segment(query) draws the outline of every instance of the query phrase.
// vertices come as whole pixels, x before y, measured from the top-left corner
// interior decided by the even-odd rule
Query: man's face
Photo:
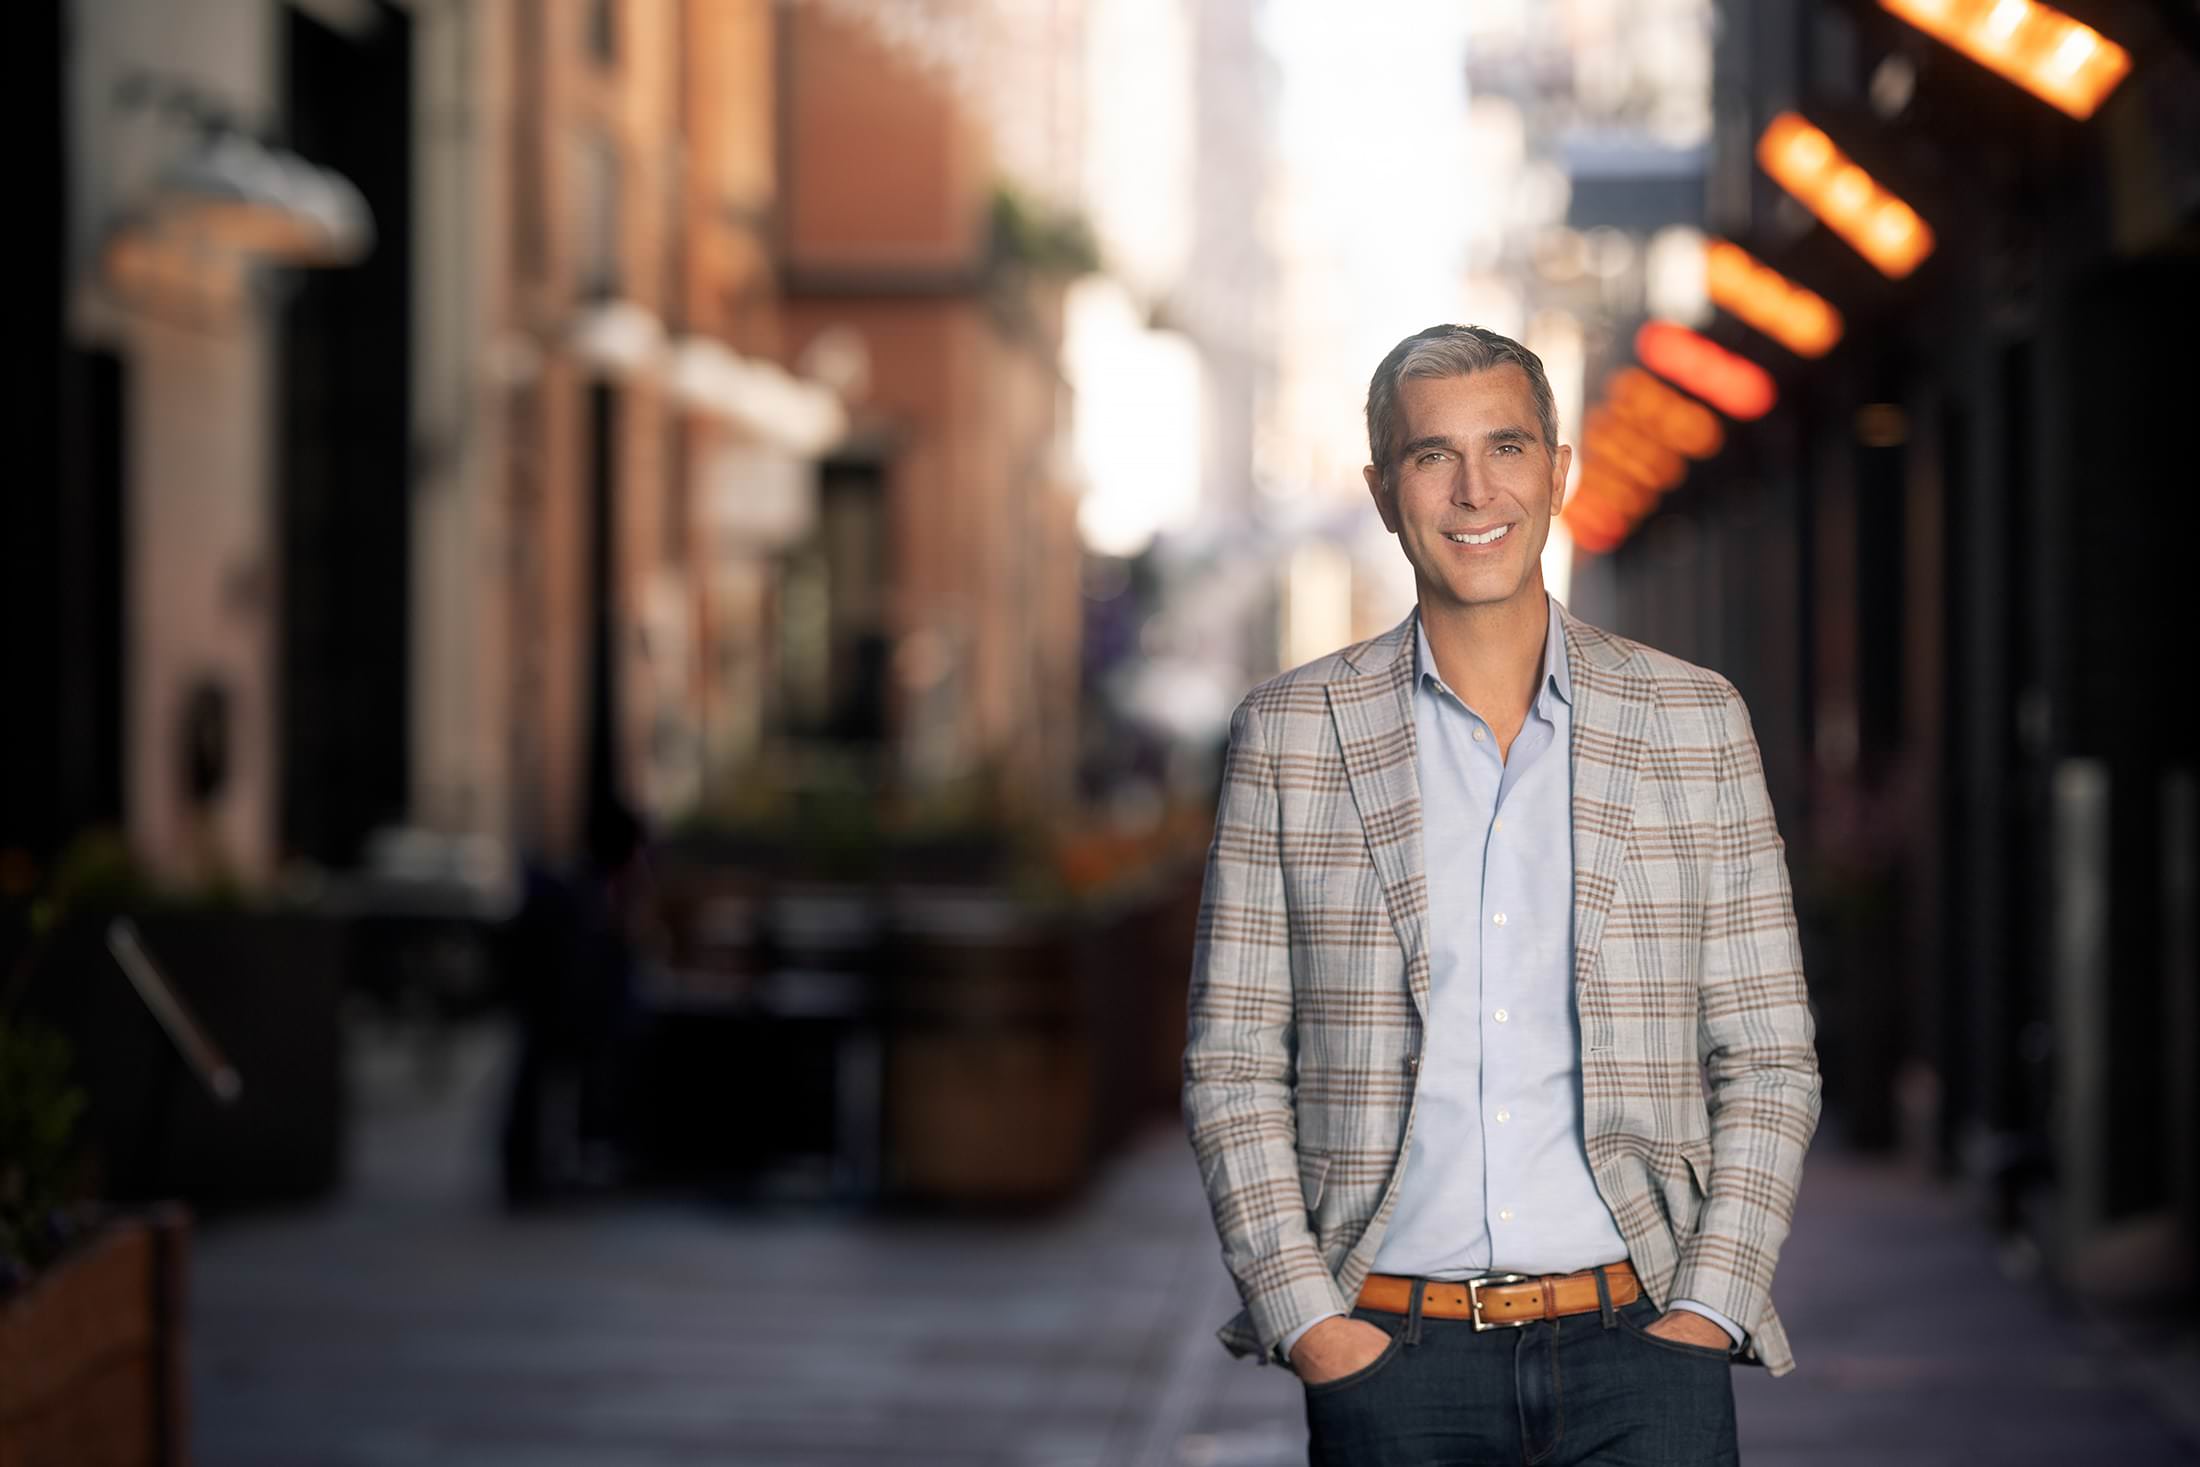
[[[1561,445],[1554,455],[1542,441],[1527,374],[1510,364],[1461,376],[1407,379],[1400,388],[1404,446],[1386,487],[1378,465],[1362,471],[1387,529],[1396,534],[1414,570],[1424,608],[1486,606],[1542,597],[1540,557],[1563,496],[1571,449]]]

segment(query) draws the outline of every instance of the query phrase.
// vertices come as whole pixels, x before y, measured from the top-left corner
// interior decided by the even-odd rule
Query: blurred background
[[[1496,327],[1543,355],[1578,475],[1544,570],[1575,613],[1723,671],[1749,699],[1797,884],[1829,1102],[1777,1290],[1802,1372],[1738,1372],[1744,1449],[1756,1462],[2173,1462],[2200,1455],[2200,740],[2176,690],[2191,673],[2192,343],[2200,340],[2200,12],[2187,0],[1506,0],[79,0],[11,5],[7,79],[28,108],[26,291],[9,298],[13,459],[0,527],[0,1461],[79,1464],[1284,1463],[1304,1458],[1295,1381],[1226,1359],[1210,1333],[1235,1307],[1174,1108],[1192,927],[1228,711],[1255,680],[1397,623],[1412,579],[1363,497],[1365,379],[1400,336],[1444,319]]]

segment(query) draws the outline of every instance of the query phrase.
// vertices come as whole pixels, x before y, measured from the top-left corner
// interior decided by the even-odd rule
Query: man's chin
[[[1532,577],[1519,577],[1502,584],[1493,584],[1485,578],[1462,584],[1458,580],[1423,581],[1421,598],[1424,606],[1433,601],[1448,610],[1485,611],[1526,604],[1535,598],[1538,590]]]

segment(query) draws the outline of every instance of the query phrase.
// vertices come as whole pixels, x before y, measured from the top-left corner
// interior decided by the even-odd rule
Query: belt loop
[[[1616,1313],[1612,1304],[1610,1291],[1604,1266],[1597,1266],[1593,1271],[1599,1300],[1600,1316],[1602,1327],[1608,1331],[1616,1326]]]
[[[1408,1347],[1415,1346],[1420,1342],[1425,1295],[1428,1281],[1417,1276],[1411,1279],[1411,1295],[1407,1320],[1403,1337],[1403,1344]]]

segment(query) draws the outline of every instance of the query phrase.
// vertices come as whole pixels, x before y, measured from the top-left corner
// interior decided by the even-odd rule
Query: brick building
[[[16,764],[60,773],[10,814],[0,845],[48,856],[80,828],[112,823],[164,878],[269,881],[295,862],[342,870],[370,859],[377,832],[405,826],[558,856],[579,850],[593,810],[618,801],[664,823],[848,761],[901,789],[977,778],[1028,803],[1064,793],[1074,758],[1079,555],[1060,456],[1059,277],[1003,219],[1002,135],[1043,225],[1074,192],[1076,6],[1034,19],[982,4],[916,7],[963,38],[964,67],[1021,69],[997,95],[959,80],[886,9],[746,0],[486,0],[459,7],[372,0],[216,0],[90,7],[54,0],[62,137],[52,173],[57,313],[21,338],[57,389],[50,475],[8,522],[21,624],[43,617],[58,636],[9,651],[9,680],[44,717],[10,735]],[[175,234],[169,175],[221,139],[269,136],[356,191],[372,238],[339,268],[309,268]],[[151,295],[114,273],[110,245],[151,217],[200,273]]]
[[[1024,184],[1040,202],[1024,205],[999,171],[988,120],[963,98],[948,67],[928,67],[888,44],[872,27],[813,4],[783,12],[783,278],[786,343],[796,360],[825,340],[856,350],[869,365],[852,441],[825,476],[824,539],[796,573],[814,577],[811,603],[789,612],[818,617],[822,627],[789,627],[789,678],[793,726],[881,739],[894,781],[919,787],[975,776],[1022,804],[1065,796],[1073,766],[1080,603],[1073,499],[1060,466],[1067,396],[1060,377],[1061,283],[1008,216],[1044,217],[1053,179]]]

